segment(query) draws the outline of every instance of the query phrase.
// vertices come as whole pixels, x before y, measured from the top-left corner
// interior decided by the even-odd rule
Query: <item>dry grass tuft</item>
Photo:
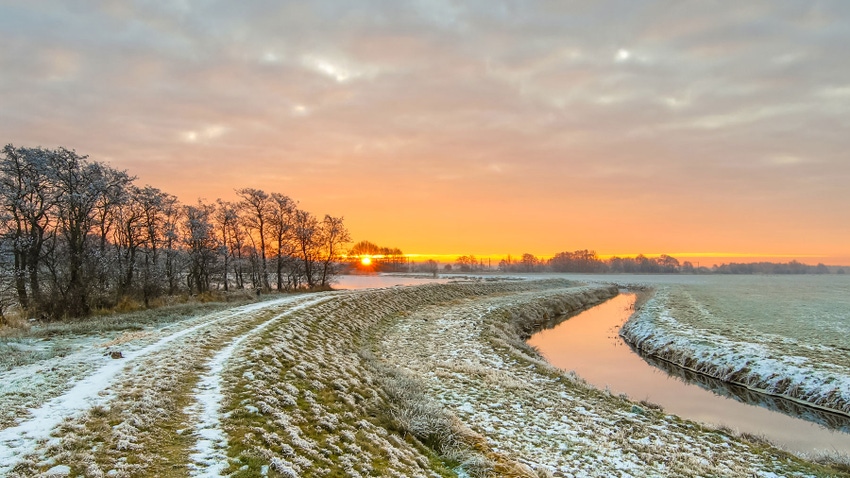
[[[850,475],[850,454],[838,451],[825,451],[827,452],[822,452],[812,458],[813,462],[826,466],[841,473]]]
[[[457,463],[469,476],[482,478],[491,476],[523,478],[532,478],[539,476],[529,468],[492,449],[483,436],[471,430],[439,403],[428,396],[424,387],[415,379],[403,371],[375,363],[372,365],[380,371],[379,381],[392,407],[391,415],[402,430],[413,435],[427,446],[438,452],[446,461]]]
[[[30,329],[30,322],[21,314],[17,312],[11,313],[6,312],[0,319],[0,338],[18,336]]]

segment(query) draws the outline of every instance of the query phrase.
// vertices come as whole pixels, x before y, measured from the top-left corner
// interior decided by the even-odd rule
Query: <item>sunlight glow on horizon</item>
[[[607,260],[615,257],[624,258],[635,258],[642,255],[648,258],[657,258],[663,255],[667,255],[677,259],[681,262],[699,260],[703,262],[699,265],[710,266],[733,262],[789,262],[793,260],[811,265],[822,263],[832,266],[850,266],[850,260],[835,257],[832,263],[829,256],[809,254],[763,254],[718,252],[714,253],[706,252],[675,252],[673,253],[605,253],[597,254],[598,259]],[[519,262],[525,252],[517,254],[485,254],[463,253],[453,254],[441,253],[437,254],[421,253],[405,253],[401,256],[413,262],[423,262],[429,260],[434,260],[440,263],[453,263],[461,256],[473,256],[478,260],[496,266],[500,261],[509,259],[513,262]],[[367,256],[352,256],[359,257],[363,265],[371,265],[371,259],[384,259],[386,255],[371,255]],[[531,254],[540,260],[549,260],[556,254]],[[558,251],[562,252],[575,252],[573,251]]]
[[[850,62],[834,61],[850,41],[850,2],[766,3],[756,6],[689,1],[673,9],[658,0],[628,3],[600,0],[589,7],[565,2],[491,5],[459,2],[445,9],[428,2],[402,2],[389,9],[383,2],[223,2],[216,0],[192,6],[192,28],[185,28],[188,10],[170,8],[168,2],[128,1],[125,9],[99,3],[78,9],[56,0],[0,3],[0,43],[0,62],[7,65],[0,90],[2,141],[24,147],[65,147],[135,176],[140,187],[150,185],[178,198],[184,205],[238,200],[233,190],[247,187],[286,195],[317,216],[343,217],[352,238],[415,252],[407,258],[449,262],[464,254],[496,262],[530,252],[540,258],[581,249],[596,250],[600,258],[668,255],[703,265],[717,260],[822,262],[829,265],[850,265],[850,160],[850,136],[840,127],[850,115]]]

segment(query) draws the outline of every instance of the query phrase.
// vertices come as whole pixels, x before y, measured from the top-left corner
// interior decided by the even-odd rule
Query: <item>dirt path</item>
[[[219,476],[227,463],[226,449],[227,441],[225,432],[222,428],[220,411],[224,394],[222,376],[226,364],[239,350],[240,346],[248,339],[260,333],[270,326],[293,313],[318,304],[331,300],[331,297],[323,296],[302,301],[247,332],[234,337],[226,347],[214,355],[204,366],[208,371],[201,376],[193,392],[193,403],[185,410],[194,420],[193,432],[197,439],[189,467],[193,476]]]
[[[118,440],[118,447],[131,449],[138,438],[131,433],[122,433],[122,427],[136,428],[130,424],[153,411],[161,417],[163,409],[160,403],[148,402],[151,406],[146,410],[136,402],[135,398],[152,399],[151,391],[166,383],[174,384],[195,379],[195,368],[220,344],[239,339],[252,331],[256,322],[271,313],[300,308],[328,298],[324,297],[298,295],[286,297],[239,307],[166,327],[145,336],[149,345],[127,344],[122,348],[123,359],[103,358],[103,350],[96,341],[75,355],[75,362],[86,362],[91,369],[88,374],[68,382],[65,386],[67,390],[29,411],[28,417],[20,423],[0,430],[0,475],[4,475],[17,467],[27,469],[47,461],[62,448],[51,436],[67,434],[59,427],[75,429],[73,440],[85,441],[85,423],[89,421],[91,410],[100,411],[121,404],[138,411],[114,429],[125,437]],[[47,364],[37,364],[42,369],[58,368]],[[170,396],[166,401],[176,402],[178,397]],[[134,397],[127,404],[126,396]]]

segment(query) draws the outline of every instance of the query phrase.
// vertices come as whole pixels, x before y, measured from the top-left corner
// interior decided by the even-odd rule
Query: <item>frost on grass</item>
[[[789,337],[757,332],[743,323],[725,322],[682,288],[660,288],[655,296],[622,328],[621,335],[643,353],[714,378],[742,385],[753,390],[811,404],[850,415],[850,362],[845,351],[839,348],[813,345]]]
[[[455,475],[442,462],[449,461],[469,468],[494,468],[486,456],[456,442],[466,432],[472,438],[473,433],[460,425],[455,417],[443,411],[441,405],[418,392],[413,381],[406,382],[392,370],[378,365],[364,348],[369,347],[369,338],[382,324],[395,321],[421,306],[528,289],[528,284],[497,283],[438,285],[363,292],[318,305],[293,315],[284,327],[275,328],[250,341],[249,351],[243,360],[225,373],[225,382],[236,384],[224,405],[224,427],[230,435],[230,473],[247,476],[258,473],[274,459],[282,473],[294,473],[300,476],[401,476],[422,477]]]
[[[13,477],[38,476],[57,466],[70,466],[70,476],[111,477],[192,475],[267,476],[627,476],[668,475],[743,476],[748,474],[793,476],[808,466],[771,450],[760,452],[732,437],[672,418],[587,387],[580,379],[551,367],[521,339],[541,327],[617,292],[609,287],[577,288],[565,281],[514,281],[451,284],[327,294],[328,300],[292,299],[257,305],[178,324],[136,340],[144,342],[128,353],[121,368],[97,390],[95,406],[66,416],[50,434],[25,445],[0,442],[0,452],[14,451],[0,466],[0,474]]]
[[[86,369],[90,374],[61,387],[71,389],[45,403],[19,425],[0,430],[0,473],[12,476],[32,476],[46,470],[51,462],[68,462],[74,472],[95,476],[104,473],[114,476],[141,476],[152,467],[157,467],[172,459],[182,459],[182,451],[175,458],[163,452],[163,448],[180,448],[188,440],[184,437],[173,437],[169,428],[182,420],[181,406],[188,385],[198,375],[195,370],[218,345],[228,337],[250,329],[267,314],[301,298],[287,297],[279,300],[235,308],[228,311],[190,319],[171,330],[161,330],[151,336],[148,342],[129,350],[124,359],[96,361]]]
[[[253,343],[245,361],[227,372],[228,380],[238,384],[223,407],[226,411],[225,426],[231,436],[231,473],[255,474],[274,459],[271,469],[283,473],[323,476],[440,476],[451,474],[416,435],[408,430],[404,417],[390,413],[390,400],[382,384],[380,374],[370,367],[369,359],[360,352],[370,329],[389,318],[421,305],[481,294],[502,292],[500,286],[467,285],[427,287],[359,293],[294,314],[285,327],[274,328]]]
[[[3,338],[0,344],[0,412],[0,429],[18,425],[34,418],[33,412],[45,407],[46,402],[66,394],[85,378],[100,375],[99,382],[84,388],[95,394],[108,385],[111,376],[106,369],[120,368],[123,363],[161,348],[184,334],[200,329],[207,329],[218,322],[232,320],[236,317],[274,305],[276,300],[204,314],[182,307],[172,308],[87,320],[82,323],[50,324],[29,330],[30,337]],[[116,361],[109,357],[109,351],[120,351],[128,360]],[[123,331],[124,328],[136,329],[150,324],[167,325],[143,331]],[[57,400],[61,409],[68,400]],[[282,301],[293,300],[291,296]]]
[[[326,296],[306,300],[269,319],[233,340],[205,364],[209,370],[201,376],[192,394],[193,404],[184,411],[195,420],[194,432],[198,438],[191,460],[190,469],[193,475],[204,476],[218,476],[222,469],[227,466],[225,451],[227,447],[227,440],[221,425],[220,410],[224,386],[221,381],[221,374],[227,362],[240,351],[242,343],[267,328],[284,319],[296,311],[323,301],[331,299]],[[253,373],[247,370],[242,376],[249,380],[253,380]],[[256,413],[260,410],[249,406],[248,411]]]
[[[384,335],[378,356],[389,365],[395,366],[420,379],[427,395],[433,397],[471,429],[485,438],[490,448],[513,458],[542,476],[809,476],[813,468],[797,459],[763,444],[754,447],[723,432],[703,428],[589,387],[573,375],[554,369],[520,339],[538,327],[558,320],[561,313],[575,311],[583,305],[590,305],[612,295],[610,290],[590,288],[582,290],[533,291],[461,304],[420,309],[393,324]]]

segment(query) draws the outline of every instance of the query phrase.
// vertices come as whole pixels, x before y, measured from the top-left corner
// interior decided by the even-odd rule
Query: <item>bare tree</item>
[[[535,268],[540,261],[539,259],[532,254],[528,253],[524,253],[522,256],[520,263],[521,263],[524,272],[534,272]]]
[[[87,156],[79,156],[75,151],[59,148],[50,155],[50,175],[57,191],[57,214],[59,221],[59,232],[62,236],[67,255],[65,280],[58,287],[64,299],[64,308],[69,315],[76,317],[87,315],[90,310],[89,291],[92,268],[88,261],[90,249],[87,243],[91,234],[95,229],[97,218],[95,212],[98,205],[111,188],[127,186],[132,180],[129,176],[100,163],[87,161]]]
[[[132,293],[136,271],[137,255],[144,244],[144,209],[140,201],[138,189],[133,188],[129,200],[122,204],[117,213],[117,225],[114,237],[114,241],[117,254],[118,275],[117,280],[117,291],[119,295],[127,295]]]
[[[279,193],[271,193],[271,204],[268,225],[269,233],[275,247],[275,271],[278,291],[290,288],[284,286],[284,266],[286,262],[289,262],[294,251],[294,247],[292,239],[293,231],[293,219],[296,209],[295,202],[287,196]]]
[[[438,269],[438,262],[432,259],[428,259],[424,264],[423,267],[425,271],[431,274],[435,278],[437,277]]]
[[[210,291],[212,271],[217,259],[216,251],[219,245],[214,233],[214,227],[211,221],[214,210],[213,206],[204,204],[199,201],[197,206],[184,206],[184,241],[188,250],[189,262],[187,284],[190,290],[196,290],[199,294]]]
[[[126,297],[140,297],[148,307],[150,299],[164,293],[178,293],[184,280],[192,292],[207,292],[219,275],[226,291],[231,288],[231,270],[237,287],[245,287],[246,258],[250,257],[252,286],[269,289],[268,255],[274,254],[277,288],[328,286],[343,246],[350,238],[341,218],[327,216],[320,222],[311,213],[297,209],[295,201],[285,195],[249,188],[238,190],[239,202],[182,206],[175,197],[151,186],[135,187],[134,177],[68,149],[18,148],[8,145],[0,151],[0,294],[0,313],[17,304],[29,313],[48,313],[55,317],[81,317],[97,307],[112,307]],[[386,256],[401,255],[400,251],[387,249]]]
[[[348,255],[353,256],[370,255],[376,255],[380,254],[382,248],[375,244],[369,241],[364,240],[355,244],[349,251]]]
[[[239,203],[240,210],[244,213],[243,218],[245,224],[256,232],[256,239],[259,243],[258,253],[260,258],[260,269],[259,273],[262,286],[264,290],[270,290],[270,285],[268,279],[268,273],[266,251],[266,244],[267,224],[272,206],[270,196],[265,192],[261,190],[250,188],[245,188],[235,191],[242,199]]]
[[[166,244],[169,225],[168,220],[168,211],[177,208],[177,198],[150,185],[143,188],[133,188],[133,196],[142,214],[142,224],[144,243],[145,247],[142,268],[142,295],[145,306],[148,306],[151,298],[160,294],[165,277],[162,257],[162,251]]]
[[[230,259],[234,257],[235,250],[236,238],[238,231],[238,213],[234,204],[218,199],[214,217],[214,223],[217,230],[218,237],[223,249],[222,255],[223,259],[223,286],[225,291],[229,291],[229,279],[228,275],[230,263]],[[239,278],[237,273],[237,286],[239,286]]]
[[[320,286],[324,287],[328,285],[330,280],[336,272],[334,267],[342,251],[342,246],[350,241],[350,234],[344,225],[342,217],[333,217],[326,214],[320,226],[319,240],[321,244],[322,266]]]
[[[105,175],[112,176],[105,181],[106,189],[95,206],[95,227],[99,234],[99,242],[96,250],[97,274],[96,282],[97,292],[104,298],[109,296],[111,286],[110,282],[116,274],[115,268],[118,267],[119,251],[113,251],[111,237],[115,235],[119,220],[119,216],[130,199],[128,186],[134,178],[128,177],[126,172],[109,168],[104,171]]]
[[[311,213],[301,210],[296,210],[294,217],[294,228],[293,228],[295,243],[302,262],[303,274],[309,288],[315,287],[314,267],[318,254],[318,233],[319,225],[317,219]]]
[[[246,250],[248,249],[246,242],[248,234],[247,230],[242,219],[238,214],[238,209],[234,211],[236,215],[233,229],[231,231],[233,264],[232,264],[236,282],[236,286],[241,289],[245,287],[244,272],[244,264],[246,255],[250,257],[251,252]]]
[[[461,271],[466,272],[473,271],[478,265],[478,259],[476,259],[474,255],[465,255],[457,258],[456,261]]]
[[[3,156],[0,160],[0,196],[4,214],[3,223],[5,240],[9,243],[14,259],[14,281],[19,303],[23,309],[28,309],[34,304],[39,304],[41,283],[39,277],[40,264],[48,238],[52,231],[50,211],[56,204],[56,196],[49,177],[50,151],[39,148],[17,148],[10,144],[3,148]]]

